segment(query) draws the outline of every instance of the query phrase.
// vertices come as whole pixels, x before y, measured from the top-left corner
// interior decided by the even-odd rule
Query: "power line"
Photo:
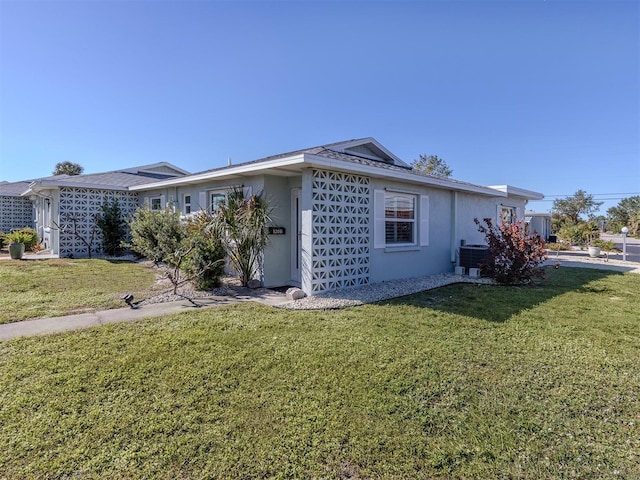
[[[622,200],[629,197],[612,197],[610,198],[600,198],[597,200],[601,201],[620,200]],[[552,202],[556,200],[552,199],[545,199],[547,198],[540,200],[534,200],[532,201],[539,202]]]
[[[628,193],[622,192],[616,192],[614,193],[588,193],[588,195],[595,196],[606,196],[613,195],[617,196],[624,195],[629,195],[631,196],[640,195],[640,192],[632,192]],[[562,194],[546,195],[545,193],[545,197],[569,197],[574,196],[575,193],[571,194]],[[613,199],[617,199],[617,197],[615,198],[611,198]],[[620,197],[623,198],[627,198],[625,197]]]

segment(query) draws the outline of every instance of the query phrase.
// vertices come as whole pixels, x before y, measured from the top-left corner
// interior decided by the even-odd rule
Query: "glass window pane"
[[[224,194],[218,193],[212,193],[211,196],[210,209],[212,213],[217,211],[220,204],[224,202],[225,198],[226,198]]]
[[[414,243],[414,222],[401,222],[387,221],[385,224],[385,239],[387,244],[394,244],[405,243],[410,244]]]
[[[385,197],[385,218],[414,219],[415,207],[415,199],[413,196],[398,194],[387,194]]]

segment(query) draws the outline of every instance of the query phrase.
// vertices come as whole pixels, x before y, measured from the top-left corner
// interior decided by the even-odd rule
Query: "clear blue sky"
[[[225,165],[229,156],[237,163],[292,150],[371,135],[407,162],[423,153],[439,155],[452,167],[454,178],[484,185],[506,183],[552,195],[569,195],[581,188],[601,199],[640,194],[640,14],[638,1],[498,1],[334,2],[98,1],[0,1],[0,180],[14,181],[49,175],[57,162],[68,160],[83,165],[87,174],[166,160],[193,172]],[[530,204],[538,211],[550,210],[551,201]],[[600,213],[619,201],[609,200]]]

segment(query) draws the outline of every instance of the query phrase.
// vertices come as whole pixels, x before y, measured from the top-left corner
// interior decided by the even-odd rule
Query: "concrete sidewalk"
[[[197,306],[187,300],[150,304],[138,307],[114,309],[96,312],[22,321],[0,325],[0,341],[23,336],[41,335],[118,322],[129,322],[147,318],[158,317],[171,314],[191,311],[249,301],[255,301],[266,305],[275,306],[287,301],[285,294],[273,291],[267,291],[261,289],[250,295],[226,296],[215,296],[193,299]]]

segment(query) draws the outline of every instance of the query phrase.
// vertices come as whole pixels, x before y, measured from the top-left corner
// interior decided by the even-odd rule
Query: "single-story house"
[[[307,294],[383,281],[454,271],[461,243],[484,244],[484,236],[478,232],[474,219],[487,217],[512,222],[524,217],[527,201],[543,199],[543,194],[507,185],[487,187],[417,172],[373,138],[363,138],[286,153],[244,163],[134,186],[128,189],[153,209],[161,209],[168,200],[185,215],[200,209],[213,210],[231,188],[242,188],[248,193],[261,193],[273,207],[270,245],[265,253],[261,280],[264,286],[297,285]]]
[[[531,234],[535,233],[541,238],[547,241],[554,238],[551,234],[552,230],[551,219],[553,218],[551,213],[542,212],[526,211],[525,214],[525,221],[528,231]]]
[[[87,256],[87,248],[84,241],[90,241],[93,252],[100,252],[102,241],[100,231],[95,224],[95,216],[101,213],[102,206],[106,200],[118,199],[121,210],[124,215],[133,214],[139,205],[138,194],[129,190],[133,187],[187,175],[188,172],[166,162],[108,172],[80,175],[58,175],[42,178],[29,182],[19,195],[30,203],[33,212],[32,225],[37,231],[40,241],[46,249],[62,257],[78,257]],[[26,225],[16,224],[11,228],[20,228]]]
[[[36,228],[45,247],[62,257],[86,255],[86,247],[79,237],[88,238],[94,233],[94,218],[106,199],[118,198],[123,212],[129,214],[142,204],[159,211],[169,205],[186,216],[202,209],[212,212],[231,189],[243,188],[246,193],[263,194],[273,209],[270,243],[265,252],[260,281],[267,287],[296,285],[309,295],[333,289],[452,271],[458,262],[460,244],[484,244],[484,236],[478,232],[474,219],[490,218],[511,222],[524,218],[527,201],[543,199],[543,194],[507,185],[482,186],[416,171],[373,138],[363,138],[305,149],[191,174],[166,162],[111,172],[73,176],[56,176],[15,184],[0,183],[1,212],[11,211],[14,228],[21,228],[28,219]],[[99,251],[101,241],[99,232],[95,232],[92,251]]]

